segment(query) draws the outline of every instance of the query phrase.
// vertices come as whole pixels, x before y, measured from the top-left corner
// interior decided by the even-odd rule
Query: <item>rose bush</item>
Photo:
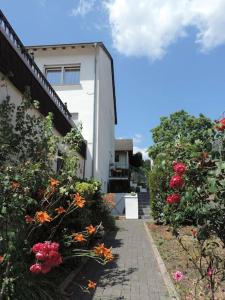
[[[152,169],[149,172],[149,187],[153,217],[158,221],[171,223],[171,218],[175,218],[177,223],[189,223],[204,222],[204,218],[208,212],[208,208],[203,204],[207,202],[203,185],[203,183],[207,183],[207,177],[210,161],[208,157],[212,147],[211,142],[215,131],[213,122],[204,116],[195,117],[188,115],[185,111],[180,111],[167,118],[161,118],[161,124],[152,130],[153,135],[154,145],[149,148],[149,156],[153,158],[154,162]],[[175,214],[171,214],[171,205],[165,205],[168,196],[173,191],[181,197]],[[171,197],[168,201],[171,202]]]
[[[150,190],[154,198],[156,192],[155,185],[151,186],[154,176],[158,175],[155,170],[161,170],[159,180],[156,185],[163,183],[162,188],[157,188],[157,196],[159,200],[164,205],[158,206],[161,210],[157,212],[156,217],[161,219],[162,222],[168,223],[172,226],[172,230],[189,259],[196,269],[199,275],[194,284],[200,287],[200,294],[204,295],[205,299],[217,300],[218,294],[223,295],[223,288],[222,283],[225,277],[225,255],[224,251],[225,241],[225,203],[224,199],[225,191],[225,134],[224,117],[215,123],[206,121],[202,129],[202,133],[198,135],[203,140],[192,141],[194,144],[188,143],[188,138],[192,139],[193,135],[197,133],[190,127],[184,138],[180,133],[179,142],[174,137],[174,141],[166,141],[169,145],[159,153],[158,152],[164,141],[162,135],[159,145],[156,145],[149,151],[157,154],[154,166],[150,173]],[[193,239],[192,243],[187,243],[187,239],[180,234],[180,227],[188,223],[194,226],[191,232]],[[177,271],[173,275],[175,281],[179,282],[180,277]],[[185,123],[183,117],[180,127],[186,127]],[[167,126],[175,123],[166,120]],[[195,292],[192,296],[196,299],[197,296],[195,287]],[[154,203],[153,212],[156,207]],[[164,158],[159,161],[159,157]],[[174,129],[170,130],[174,133]],[[155,200],[153,197],[153,204]]]

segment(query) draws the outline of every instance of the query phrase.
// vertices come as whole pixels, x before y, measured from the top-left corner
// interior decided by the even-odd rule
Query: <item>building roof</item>
[[[62,44],[58,44],[40,45],[36,45],[26,46],[26,49],[34,51],[36,51],[39,49],[45,50],[48,49],[52,49],[54,50],[58,48],[67,49],[65,48],[70,48],[75,49],[73,48],[79,47],[84,48],[88,46],[93,46],[93,47],[97,46],[101,47],[106,54],[110,60],[111,63],[112,77],[113,94],[114,104],[115,124],[117,124],[117,111],[116,102],[115,83],[114,68],[113,59],[110,53],[106,47],[103,42],[89,42],[85,43],[78,43]]]
[[[133,153],[133,140],[131,139],[116,139],[115,142],[115,151],[132,151]]]

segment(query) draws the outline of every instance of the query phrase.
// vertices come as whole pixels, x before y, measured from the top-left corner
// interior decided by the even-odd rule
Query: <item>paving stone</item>
[[[87,278],[97,282],[97,287],[95,293],[90,295],[83,294],[78,288],[74,288],[74,294],[69,300],[169,300],[168,291],[165,285],[152,250],[150,243],[145,230],[143,220],[119,220],[117,223],[119,229],[115,237],[109,237],[107,244],[112,246],[114,254],[118,254],[118,258],[114,261],[103,267],[98,265],[95,261],[90,261],[85,267],[81,276],[82,279],[84,274]]]

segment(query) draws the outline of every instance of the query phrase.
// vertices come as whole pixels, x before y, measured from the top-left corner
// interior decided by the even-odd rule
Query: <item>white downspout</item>
[[[94,71],[94,107],[93,124],[93,150],[92,167],[92,176],[94,179],[95,175],[96,159],[96,153],[97,141],[96,137],[97,121],[97,43],[94,43],[95,51]]]

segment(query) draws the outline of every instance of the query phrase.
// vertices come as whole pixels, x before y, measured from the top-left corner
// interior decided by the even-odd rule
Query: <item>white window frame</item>
[[[75,83],[67,84],[69,83],[64,83],[64,77],[65,71],[66,69],[79,70],[80,73],[81,71],[81,64],[72,64],[74,65],[68,64],[70,65],[45,65],[44,68],[44,73],[47,79],[47,74],[49,70],[60,70],[61,72],[61,79],[59,84],[56,84],[56,86],[62,85],[65,86],[70,85],[68,86],[75,85],[80,85],[80,80],[79,83]]]

